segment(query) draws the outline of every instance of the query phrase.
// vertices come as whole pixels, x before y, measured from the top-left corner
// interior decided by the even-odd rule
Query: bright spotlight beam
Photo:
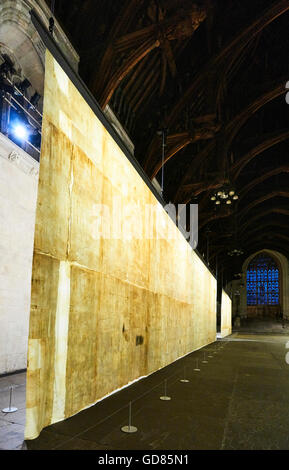
[[[16,137],[22,140],[27,140],[28,136],[28,132],[25,126],[18,124],[13,129],[13,133],[15,136]]]

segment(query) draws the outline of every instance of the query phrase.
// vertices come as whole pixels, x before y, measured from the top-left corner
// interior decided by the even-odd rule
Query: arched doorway
[[[249,263],[247,269],[246,282],[247,280],[247,313],[248,317],[262,317],[267,316],[277,318],[282,314],[281,301],[281,271],[280,266],[277,260],[267,252],[259,252]]]

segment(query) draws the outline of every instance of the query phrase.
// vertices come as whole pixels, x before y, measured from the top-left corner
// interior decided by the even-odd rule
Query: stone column
[[[43,95],[44,63],[45,49],[44,45],[33,25],[29,13],[33,8],[39,16],[43,23],[48,25],[51,13],[47,5],[44,0],[1,0],[0,5],[0,42],[9,48],[17,60],[22,70],[24,75],[30,82],[35,90],[41,95]],[[57,21],[55,21],[55,28],[54,37],[63,53],[74,68],[77,70],[79,61],[79,57],[65,35]]]

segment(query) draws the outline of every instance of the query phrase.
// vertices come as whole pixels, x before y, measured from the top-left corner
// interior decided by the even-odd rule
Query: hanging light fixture
[[[210,198],[212,202],[214,202],[215,205],[219,205],[223,203],[223,204],[230,205],[234,202],[240,198],[236,192],[236,189],[228,182],[227,182],[217,191],[212,194]]]
[[[244,253],[243,249],[240,246],[238,240],[238,222],[237,215],[235,212],[234,223],[234,240],[232,245],[227,253],[230,257],[237,257],[243,255]]]
[[[242,278],[242,272],[238,272],[240,273],[235,273],[234,276],[236,278],[240,278],[238,279]]]
[[[228,156],[224,156],[222,180],[223,183],[221,187],[216,190],[210,197],[211,201],[216,205],[225,204],[229,206],[234,202],[239,199],[236,189],[232,183],[231,185],[230,179],[230,175],[229,160]],[[231,159],[230,157],[231,162],[235,161],[231,152]]]
[[[243,254],[245,252],[240,248],[235,248],[231,250],[228,253],[229,256],[239,256]]]

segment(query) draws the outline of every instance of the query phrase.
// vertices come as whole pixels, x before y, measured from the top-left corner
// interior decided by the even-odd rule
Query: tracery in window
[[[280,275],[278,267],[274,259],[265,253],[259,253],[250,263],[247,270],[247,305],[279,305],[280,280]]]

